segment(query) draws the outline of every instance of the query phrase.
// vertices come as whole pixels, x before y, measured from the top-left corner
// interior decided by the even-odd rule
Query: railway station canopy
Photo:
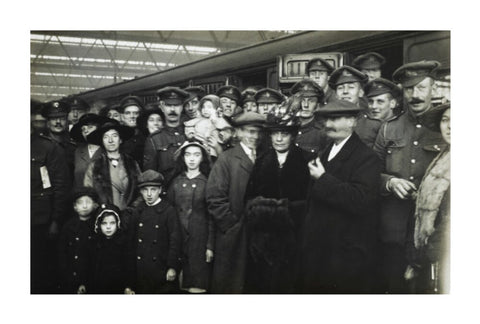
[[[30,51],[31,75],[31,97],[44,102],[61,98],[122,82],[165,70],[235,49],[293,34],[294,31],[168,31],[46,31],[35,30],[30,32],[31,53]]]

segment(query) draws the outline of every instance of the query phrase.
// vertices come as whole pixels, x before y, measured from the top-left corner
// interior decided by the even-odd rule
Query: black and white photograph
[[[415,323],[426,320],[458,320],[455,309],[473,311],[472,302],[477,289],[476,231],[475,184],[475,158],[462,155],[475,150],[475,132],[474,106],[457,92],[466,83],[462,73],[476,75],[474,49],[468,53],[461,51],[466,34],[440,19],[447,9],[439,5],[425,22],[412,23],[429,10],[428,4],[399,9],[398,17],[390,7],[375,8],[375,14],[389,12],[397,22],[384,18],[378,24],[361,20],[364,9],[344,15],[331,3],[275,4],[286,8],[269,11],[270,5],[212,10],[189,2],[152,5],[108,10],[103,4],[96,8],[39,10],[47,19],[35,17],[18,32],[20,60],[11,66],[22,66],[21,108],[22,118],[29,118],[30,136],[24,131],[20,139],[22,164],[5,166],[5,187],[11,198],[8,214],[21,218],[21,225],[10,224],[4,245],[10,251],[21,238],[19,248],[6,255],[8,290],[13,293],[11,312],[31,306],[21,317],[43,323],[99,321],[134,322],[149,320],[212,322],[294,322],[307,321]],[[132,22],[102,21],[106,13],[137,16]],[[309,22],[304,24],[287,18],[301,9]],[[451,145],[451,101],[454,107],[455,144]],[[17,131],[13,121],[3,136],[9,141]],[[30,185],[30,202],[22,202],[19,193]],[[25,113],[26,95],[30,95],[30,117]],[[248,24],[270,14],[269,20]],[[20,145],[5,149],[16,153]],[[22,171],[21,182],[14,173]]]

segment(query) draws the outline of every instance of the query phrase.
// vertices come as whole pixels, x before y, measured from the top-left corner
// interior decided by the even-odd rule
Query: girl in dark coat
[[[270,114],[267,118],[266,128],[270,135],[272,147],[257,159],[251,175],[246,194],[247,204],[247,229],[249,253],[247,268],[247,292],[254,293],[294,293],[295,266],[294,265],[298,230],[302,221],[302,217],[309,179],[309,171],[301,149],[292,144],[300,124],[298,119],[287,114],[283,118]]]
[[[180,173],[173,181],[169,189],[169,198],[175,206],[180,221],[183,245],[182,254],[182,289],[192,293],[206,292],[208,288],[211,270],[210,264],[213,260],[214,240],[214,230],[213,221],[207,210],[205,190],[210,167],[207,148],[200,143],[193,140],[184,143],[177,151],[174,156],[177,162],[177,167]]]
[[[135,269],[133,252],[131,242],[121,227],[120,212],[116,206],[102,204],[97,215],[95,223],[95,230],[96,236],[92,248],[91,287],[87,287],[87,291],[97,294],[132,294],[135,292],[131,288],[133,285]]]

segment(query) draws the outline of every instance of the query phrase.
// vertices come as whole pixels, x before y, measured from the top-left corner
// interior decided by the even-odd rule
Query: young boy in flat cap
[[[164,183],[164,177],[160,173],[153,170],[147,170],[140,175],[138,186],[144,201],[133,210],[132,217],[132,227],[136,257],[136,293],[169,293],[177,291],[176,283],[181,247],[181,235],[178,218],[175,209],[171,204],[161,197],[162,190]]]
[[[87,292],[85,287],[88,287],[88,270],[91,265],[89,250],[94,234],[94,225],[95,217],[93,217],[98,206],[98,196],[93,188],[85,187],[77,187],[74,192],[74,201],[73,205],[75,216],[67,221],[61,230],[58,248],[59,258],[59,269],[61,290],[63,293],[76,294],[74,293],[82,294]]]

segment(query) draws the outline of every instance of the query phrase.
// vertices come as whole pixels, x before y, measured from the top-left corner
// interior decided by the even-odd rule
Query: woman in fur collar
[[[120,152],[120,144],[134,135],[134,129],[129,127],[124,126],[114,120],[110,120],[102,125],[102,126],[87,136],[87,142],[101,146],[102,152],[101,157],[90,163],[85,174],[84,183],[85,187],[93,187],[98,194],[100,203],[114,204],[122,211],[136,199],[137,178],[141,172],[136,161],[128,155]]]
[[[266,128],[269,133],[272,145],[256,160],[246,192],[247,206],[247,229],[249,253],[247,267],[246,293],[294,293],[294,263],[296,248],[296,237],[304,207],[309,179],[309,171],[301,149],[294,145],[294,140],[301,122],[292,113],[283,115],[275,111],[267,116]]]
[[[449,271],[450,219],[450,104],[445,104],[434,108],[426,113],[427,126],[433,130],[441,133],[447,145],[437,156],[428,167],[420,185],[416,201],[415,222],[413,231],[413,253],[410,257],[410,264],[407,268],[405,275],[406,280],[414,279],[416,293],[449,293]]]

